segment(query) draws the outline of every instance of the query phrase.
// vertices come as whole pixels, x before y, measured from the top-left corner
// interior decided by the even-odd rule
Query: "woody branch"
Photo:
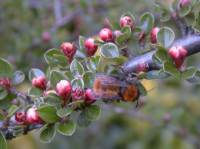
[[[177,12],[172,12],[171,17],[172,21],[173,19],[178,29],[180,30],[181,36],[180,38],[176,39],[169,49],[173,47],[177,47],[178,46],[183,47],[186,51],[187,49],[187,53],[186,57],[188,57],[199,52],[200,52],[200,33],[195,33],[195,32],[191,27],[187,25],[184,19],[179,17]],[[132,58],[122,65],[122,69],[123,73],[127,74],[132,73],[136,73],[138,68],[141,64],[145,66],[145,71],[159,70],[163,66],[156,64],[153,60],[153,55],[155,54],[156,50],[155,48],[150,51],[146,53]]]

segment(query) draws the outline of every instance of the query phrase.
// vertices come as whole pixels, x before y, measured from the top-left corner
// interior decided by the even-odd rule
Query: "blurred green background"
[[[200,149],[200,98],[199,85],[192,85],[186,82],[171,79],[164,81],[143,81],[149,91],[147,96],[139,100],[140,108],[135,108],[135,104],[126,103],[122,103],[114,105],[102,105],[102,114],[100,120],[93,123],[87,128],[79,128],[72,137],[65,137],[58,134],[51,144],[44,144],[39,141],[37,131],[25,136],[19,137],[9,142],[9,149],[104,149],[196,149]],[[76,41],[79,35],[89,36],[97,33],[104,26],[106,26],[106,17],[115,26],[117,26],[120,15],[128,11],[133,12],[136,16],[146,11],[153,11],[153,0],[0,0],[0,56],[10,61],[18,69],[28,72],[28,68],[35,67],[44,69],[45,65],[42,54],[50,48],[57,47],[64,41]],[[198,54],[187,59],[187,63],[198,67],[199,61]],[[27,87],[26,83],[19,87],[24,91]],[[162,2],[170,2],[168,0]]]

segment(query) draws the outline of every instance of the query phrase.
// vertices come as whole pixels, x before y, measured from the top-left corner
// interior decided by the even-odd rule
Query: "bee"
[[[102,75],[104,74],[100,74],[98,75],[97,75],[94,81],[93,87],[93,91],[96,97],[100,99],[111,99],[115,100],[116,99],[126,101],[131,101],[133,102],[137,100],[139,96],[139,91],[136,85],[137,84],[129,83],[126,81],[122,81],[116,77],[112,76]]]

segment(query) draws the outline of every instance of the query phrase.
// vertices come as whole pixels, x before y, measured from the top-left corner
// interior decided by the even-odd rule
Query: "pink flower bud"
[[[51,36],[49,32],[46,31],[42,33],[42,41],[45,43],[47,43],[51,41]]]
[[[85,91],[84,90],[80,88],[76,88],[76,89],[72,91],[72,99],[76,101],[77,100],[81,100],[85,98]]]
[[[95,96],[92,90],[93,89],[86,89],[85,94],[85,99],[84,99],[86,104],[91,104],[95,102],[96,100]]]
[[[20,123],[21,123],[25,122],[26,118],[25,112],[16,112],[15,115],[15,120]]]
[[[160,29],[158,27],[154,27],[151,31],[150,35],[151,43],[155,44],[156,42],[157,44],[157,35]]]
[[[64,55],[68,57],[69,61],[70,62],[71,62],[76,52],[76,48],[73,44],[68,42],[65,42],[61,44],[60,48],[61,50],[64,54]]]
[[[40,77],[36,77],[32,79],[32,86],[33,86],[42,90],[45,90],[47,86],[47,81],[45,76],[38,76]]]
[[[42,121],[40,117],[39,116],[38,112],[35,110],[37,110],[36,107],[32,107],[28,109],[26,113],[26,122],[29,124],[35,124],[43,122]]]
[[[106,42],[114,41],[113,40],[113,34],[111,29],[107,28],[105,28],[101,29],[101,31],[99,33],[99,35],[100,39]]]
[[[133,19],[129,16],[124,16],[120,18],[120,26],[123,27],[128,26],[132,28],[134,27],[134,23]]]
[[[8,89],[11,87],[11,82],[9,78],[0,78],[0,86],[5,88]]]
[[[84,45],[86,49],[87,56],[91,57],[92,56],[94,55],[97,50],[98,46],[95,44],[95,40],[93,38],[89,38],[85,40]]]
[[[148,64],[144,63],[141,63],[137,65],[136,70],[137,73],[144,72],[146,72],[147,71],[149,67],[148,68]]]
[[[168,52],[168,53],[172,59],[173,59],[175,64],[177,68],[180,68],[182,65],[186,57],[188,52],[187,51],[186,49],[181,46],[174,46],[170,48]]]
[[[63,101],[64,99],[65,101],[70,94],[72,89],[71,87],[71,84],[66,80],[61,80],[61,81],[57,83],[56,87],[56,91],[58,96],[62,97]]]
[[[190,5],[191,4],[191,0],[180,0],[179,3],[180,3],[180,7],[184,7]]]

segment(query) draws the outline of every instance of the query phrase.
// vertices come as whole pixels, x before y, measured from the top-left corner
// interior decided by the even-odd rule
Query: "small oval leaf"
[[[70,70],[73,75],[75,76],[79,76],[83,74],[84,73],[84,69],[81,63],[79,62],[75,59],[74,59],[71,64],[70,66]]]
[[[140,25],[143,31],[146,31],[144,32],[149,33],[153,27],[154,25],[154,18],[153,14],[152,14],[148,12],[147,12],[143,14],[140,19],[141,25]]]
[[[167,27],[164,27],[160,28],[160,29],[157,36],[158,40],[158,43],[162,44],[165,48],[168,48],[173,42],[175,38],[175,34],[173,30],[171,28]]]
[[[46,52],[45,52],[44,56],[45,60],[47,63],[48,64],[52,66],[56,66],[58,65],[64,67],[68,65],[68,60],[66,56],[64,56],[62,52],[57,49],[53,48],[55,49],[51,49]]]
[[[98,120],[100,116],[101,112],[101,110],[99,106],[95,105],[90,105],[92,106],[87,107],[84,112],[85,112],[85,114],[88,120],[93,121]]]
[[[30,70],[29,73],[29,79],[31,82],[34,77],[45,76],[44,72],[42,70],[35,68],[34,68]]]
[[[69,115],[73,112],[73,109],[68,107],[66,108],[62,108],[57,111],[57,115],[62,118],[63,118]]]
[[[25,78],[25,74],[21,71],[16,71],[13,76],[12,79],[12,84],[17,85],[23,82]]]
[[[0,58],[0,78],[3,77],[12,77],[13,74],[13,70],[12,66],[9,62],[4,59]]]
[[[112,58],[119,57],[119,50],[117,46],[113,43],[107,43],[103,45],[102,45],[100,49],[101,55],[104,57],[108,58]]]
[[[55,137],[56,131],[55,125],[51,124],[47,124],[41,128],[40,133],[40,140],[45,143],[50,143],[53,139]]]
[[[90,72],[85,72],[83,76],[84,83],[85,87],[90,88],[94,87],[93,86],[93,82],[95,77],[95,74],[94,73],[89,71]]]
[[[57,127],[57,131],[61,134],[67,136],[72,136],[74,133],[76,129],[76,123],[72,121],[68,121],[64,123],[59,123]]]
[[[39,114],[39,115],[41,118],[43,120],[47,123],[53,123],[59,120],[59,117],[57,116],[55,107],[50,105],[46,105],[39,107],[37,110]]]

